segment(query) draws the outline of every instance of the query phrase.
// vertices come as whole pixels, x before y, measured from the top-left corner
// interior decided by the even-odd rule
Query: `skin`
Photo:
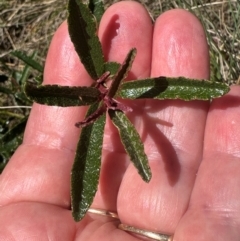
[[[228,94],[211,102],[201,101],[186,102],[178,100],[166,100],[162,101],[148,100],[124,102],[134,108],[133,112],[127,114],[138,130],[144,143],[153,175],[149,184],[143,182],[122,148],[115,128],[108,120],[105,132],[101,173],[99,187],[92,206],[118,212],[121,222],[133,226],[162,233],[174,234],[173,240],[182,241],[239,240],[240,187],[240,128],[240,87],[234,85]],[[113,219],[88,213],[81,222],[75,223],[71,217],[70,204],[70,174],[80,130],[73,125],[77,122],[83,120],[86,108],[67,108],[53,107],[34,104],[26,129],[23,143],[18,149],[0,177],[0,240],[9,241],[32,241],[36,240],[47,241],[91,241],[100,240],[129,241],[146,240],[141,237],[134,236],[117,228],[118,222]],[[162,14],[153,26],[147,13],[141,5],[135,2],[120,2],[110,7],[104,15],[99,28],[99,36],[102,43],[106,59],[122,62],[130,48],[136,47],[138,51],[129,79],[163,75],[168,76],[182,76],[194,78],[209,78],[209,62],[208,49],[203,29],[197,18],[185,10],[172,10]],[[44,75],[44,84],[77,85],[90,85],[91,81],[74,50],[68,35],[66,21],[56,32],[51,44],[47,58]]]

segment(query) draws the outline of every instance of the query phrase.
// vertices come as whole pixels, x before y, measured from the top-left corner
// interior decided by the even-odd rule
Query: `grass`
[[[0,3],[0,172],[6,164],[18,145],[22,142],[22,136],[26,122],[32,103],[27,100],[23,93],[22,88],[24,82],[28,79],[35,78],[39,75],[39,71],[25,65],[23,61],[11,54],[12,50],[19,50],[23,51],[43,66],[47,52],[48,46],[55,31],[62,21],[66,19],[67,15],[67,0],[2,0]],[[221,0],[217,1],[207,0],[154,0],[140,0],[147,8],[154,20],[159,14],[169,9],[178,8],[184,8],[194,13],[201,21],[205,29],[210,47],[211,65],[211,79],[218,81],[223,81],[229,84],[240,84],[240,6],[238,0]],[[105,4],[109,5],[112,1],[108,0]]]

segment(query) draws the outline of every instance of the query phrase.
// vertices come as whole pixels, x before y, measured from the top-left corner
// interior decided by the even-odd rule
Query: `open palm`
[[[174,234],[174,240],[232,240],[239,240],[240,234],[240,188],[240,163],[239,159],[240,141],[240,130],[239,126],[240,116],[240,88],[235,86],[229,94],[212,102],[196,101],[186,102],[178,100],[141,100],[131,101],[128,105],[134,105],[133,111],[128,116],[140,134],[145,146],[153,175],[149,184],[142,181],[124,151],[115,128],[108,120],[105,131],[101,173],[98,191],[92,206],[117,212],[122,223],[157,232]],[[74,223],[70,209],[70,174],[80,130],[73,125],[85,117],[86,107],[72,107],[66,108],[45,106],[34,103],[26,130],[23,143],[16,152],[0,177],[0,241],[32,241],[36,240],[47,241],[102,241],[136,241],[141,239],[117,228],[118,220],[89,213],[80,223]],[[182,76],[201,79],[209,77],[209,60],[207,44],[202,26],[194,16],[183,10],[172,10],[161,15],[153,26],[146,10],[137,2],[118,2],[106,11],[100,24],[99,35],[106,58],[110,61],[122,62],[131,47],[137,47],[138,53],[130,74],[136,78],[154,77],[162,75],[175,77]],[[65,21],[57,31],[52,41],[47,58],[44,74],[44,84],[77,85],[89,85],[91,80],[78,58],[69,37]]]

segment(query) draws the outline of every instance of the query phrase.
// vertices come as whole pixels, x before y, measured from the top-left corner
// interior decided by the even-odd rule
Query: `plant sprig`
[[[183,77],[175,78],[171,78],[162,76],[155,78],[147,78],[143,80],[135,80],[124,82],[130,70],[136,54],[136,50],[134,47],[130,50],[122,64],[111,62],[105,62],[101,44],[97,35],[97,27],[104,10],[102,2],[98,0],[90,0],[89,4],[85,4],[80,0],[69,0],[68,10],[69,10],[68,22],[69,34],[81,61],[87,71],[94,81],[93,86],[74,87],[54,85],[35,85],[27,83],[25,87],[26,93],[30,99],[41,104],[54,105],[67,107],[71,106],[90,105],[85,119],[75,124],[78,127],[82,128],[71,175],[71,197],[72,213],[75,220],[80,221],[84,216],[92,203],[97,189],[100,172],[103,139],[106,114],[108,113],[111,120],[118,130],[123,145],[131,160],[144,181],[149,182],[152,176],[147,157],[144,150],[144,146],[138,133],[133,125],[126,116],[125,112],[131,111],[130,107],[126,106],[119,101],[118,98],[129,99],[142,99],[146,98],[161,99],[203,100],[208,100],[222,96],[229,91],[229,87],[223,83],[200,80],[188,79]],[[111,81],[110,87],[106,87],[105,83]]]

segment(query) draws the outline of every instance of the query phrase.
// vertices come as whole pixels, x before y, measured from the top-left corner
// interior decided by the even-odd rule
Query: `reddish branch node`
[[[111,72],[107,71],[94,83],[95,87],[99,90],[101,94],[99,99],[99,103],[102,102],[101,106],[94,112],[88,116],[82,121],[76,123],[75,126],[79,128],[82,127],[88,126],[88,125],[93,123],[94,122],[109,109],[124,112],[131,111],[133,110],[129,107],[120,102],[113,98],[108,95],[109,89],[106,84],[109,80],[110,73]]]

